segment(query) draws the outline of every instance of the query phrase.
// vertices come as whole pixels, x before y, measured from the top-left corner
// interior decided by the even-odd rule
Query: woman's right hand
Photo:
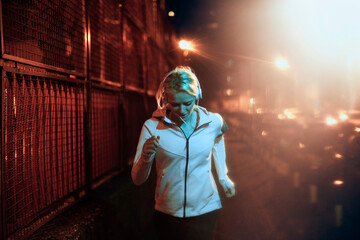
[[[154,152],[155,154],[159,146],[159,142],[160,138],[159,136],[153,136],[151,137],[145,141],[144,146],[143,144],[142,154],[146,156],[146,157],[150,157]]]

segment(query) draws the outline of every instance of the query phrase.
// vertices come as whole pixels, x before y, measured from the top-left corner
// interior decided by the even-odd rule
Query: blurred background
[[[359,21],[360,3],[354,0],[305,0],[301,1],[291,0],[80,0],[1,0],[1,52],[0,65],[2,77],[1,196],[1,239],[156,239],[152,230],[153,193],[155,179],[154,172],[147,183],[139,187],[133,185],[129,174],[142,124],[156,108],[155,93],[159,83],[167,72],[177,65],[189,65],[199,78],[203,92],[203,99],[199,103],[211,111],[220,113],[230,127],[226,137],[229,176],[235,181],[237,195],[229,200],[220,192],[224,208],[220,214],[214,239],[360,239],[360,108],[360,34]]]
[[[204,91],[203,103],[213,110],[221,112],[231,127],[227,136],[230,159],[235,158],[238,162],[245,155],[231,149],[244,149],[252,151],[251,161],[259,160],[275,172],[270,185],[270,193],[280,196],[277,203],[290,209],[284,215],[278,207],[272,215],[266,210],[276,227],[276,213],[283,214],[283,225],[286,235],[255,235],[246,239],[358,239],[359,233],[355,229],[359,226],[358,207],[359,192],[356,187],[360,176],[360,147],[359,143],[360,109],[359,89],[360,85],[360,48],[358,44],[360,29],[356,24],[360,20],[357,13],[360,9],[360,4],[355,1],[299,1],[287,0],[259,1],[172,1],[168,2],[168,10],[175,12],[172,21],[175,25],[181,39],[188,41],[191,47],[183,52],[187,63],[193,67],[200,78]],[[269,203],[260,191],[254,190],[255,198],[259,199],[261,207]],[[255,183],[256,173],[243,180]],[[234,165],[234,169],[240,169],[239,163]],[[242,172],[235,170],[234,177]],[[243,182],[239,182],[237,186],[241,189]],[[257,213],[265,218],[264,213]],[[270,202],[276,198],[272,195]],[[263,178],[267,174],[263,171]]]
[[[168,10],[173,9],[176,13],[172,18],[181,38],[190,41],[193,45],[194,50],[187,59],[202,76],[206,95],[209,98],[225,90],[225,95],[234,98],[240,94],[255,98],[258,108],[280,111],[284,108],[297,107],[301,112],[314,113],[328,113],[353,110],[359,107],[356,93],[360,85],[356,80],[359,74],[359,48],[357,44],[360,34],[357,25],[359,4],[354,1],[301,1],[284,1],[280,0],[268,1],[235,1],[227,0],[222,2],[216,1],[168,1]]]

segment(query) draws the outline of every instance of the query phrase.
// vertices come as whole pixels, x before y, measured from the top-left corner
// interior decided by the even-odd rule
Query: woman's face
[[[189,95],[188,93],[184,92],[179,92],[175,93],[171,92],[167,94],[167,103],[166,105],[167,109],[174,113],[180,117],[185,121],[187,121],[190,117],[195,107],[195,96]]]

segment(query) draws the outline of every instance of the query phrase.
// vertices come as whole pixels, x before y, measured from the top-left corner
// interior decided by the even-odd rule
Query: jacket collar
[[[199,122],[198,126],[203,126],[201,125],[207,124],[211,122],[210,114],[209,113],[205,108],[198,106],[193,110],[196,111],[197,111],[199,115]],[[156,118],[161,119],[165,122],[171,124],[175,124],[174,122],[169,119],[166,115],[166,109],[165,107],[163,108],[159,108],[153,112],[152,117]]]

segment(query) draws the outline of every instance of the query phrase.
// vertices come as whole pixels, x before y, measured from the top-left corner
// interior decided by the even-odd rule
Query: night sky
[[[298,82],[298,95],[311,101],[312,98],[318,98],[326,104],[331,105],[342,102],[338,107],[354,107],[358,97],[354,90],[360,88],[356,75],[360,75],[360,50],[359,45],[360,37],[359,18],[360,3],[350,0],[345,0],[341,3],[334,0],[324,1],[264,0],[175,0],[167,2],[167,9],[175,11],[175,16],[172,20],[180,37],[192,40],[199,52],[190,54],[188,63],[197,73],[204,89],[204,98],[216,97],[216,91],[225,87],[229,61],[235,62],[234,68],[240,69],[244,61],[261,63],[252,70],[256,74],[264,75],[262,81],[266,81],[270,84],[277,79],[268,79],[266,75],[275,74],[280,75],[274,69],[269,72],[264,72],[266,67],[272,68],[277,57],[284,57],[291,67],[291,79]],[[245,85],[239,81],[238,86]],[[352,95],[351,99],[343,97]]]

